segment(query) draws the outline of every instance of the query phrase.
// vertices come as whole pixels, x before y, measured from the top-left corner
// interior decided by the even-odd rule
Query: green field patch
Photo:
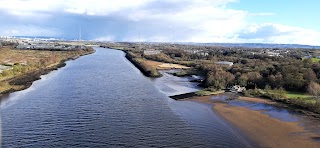
[[[320,60],[319,58],[311,58],[311,61],[314,63],[318,63]]]
[[[313,97],[309,95],[304,93],[299,92],[287,91],[286,94],[287,97],[290,98],[308,98]]]
[[[221,94],[225,92],[224,90],[216,91],[202,90],[199,91],[198,92],[197,90],[196,95],[201,96],[216,95]]]

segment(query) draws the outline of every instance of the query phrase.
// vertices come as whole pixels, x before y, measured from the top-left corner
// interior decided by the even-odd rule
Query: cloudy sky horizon
[[[267,0],[263,1],[251,0],[0,0],[0,36],[46,36],[70,39],[78,39],[80,29],[82,34],[82,39],[90,40],[111,41],[132,41],[155,42],[193,42],[208,43],[212,42],[217,43],[270,43],[293,44],[320,45],[320,20],[316,17],[320,10],[316,7],[320,4],[317,0],[300,1],[302,0]]]

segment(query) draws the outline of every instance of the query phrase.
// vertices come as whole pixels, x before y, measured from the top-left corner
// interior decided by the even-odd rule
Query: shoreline
[[[87,55],[92,54],[96,51],[93,49],[92,50],[86,53],[72,57],[62,60],[58,63],[49,67],[45,67],[45,68],[34,70],[18,76],[16,77],[11,78],[7,80],[3,80],[6,81],[12,85],[17,85],[21,86],[21,87],[13,89],[12,87],[11,89],[1,92],[0,95],[0,100],[3,99],[1,98],[15,92],[24,90],[30,88],[33,83],[34,82],[41,79],[41,76],[44,75],[48,74],[53,71],[58,70],[58,69],[63,67],[66,66],[66,62],[71,60],[75,60],[81,57]]]
[[[142,66],[141,63],[138,62],[134,60],[136,58],[132,56],[131,56],[127,50],[119,49],[114,48],[105,46],[99,46],[102,48],[108,49],[119,50],[125,53],[125,58],[137,68],[144,76],[154,78],[158,78],[163,76],[161,74],[153,75],[152,75],[151,71],[149,71]]]
[[[218,100],[214,101],[210,98],[217,95],[211,95],[209,96],[194,96],[188,99],[184,99],[180,101],[194,101],[212,105],[212,110],[216,113],[221,117],[236,127],[248,137],[257,143],[259,147],[320,147],[320,142],[315,141],[315,139],[319,139],[320,135],[310,132],[304,129],[304,127],[300,126],[300,122],[287,122],[279,120],[280,119],[273,118],[268,115],[263,113],[263,110],[251,110],[248,108],[229,105],[228,103]],[[273,100],[268,100],[257,98],[238,97],[238,100],[255,102],[256,103],[262,103],[272,105],[277,105],[277,102],[271,101]]]
[[[143,59],[143,62],[140,62],[140,58],[137,57],[131,54],[130,55],[130,51],[122,49],[120,49],[104,46],[99,46],[102,48],[108,49],[119,50],[125,53],[125,55],[126,59],[132,63],[144,76],[152,78],[159,78],[163,76],[159,71],[162,70],[182,69],[189,69],[190,67],[185,66],[178,64],[168,63],[156,61],[148,59]],[[137,60],[138,58],[139,60]]]
[[[130,56],[127,51],[123,51],[125,54],[126,59],[132,63],[135,67],[141,71],[141,73],[144,73],[142,74],[148,77],[157,78],[162,77],[162,76],[161,74],[157,75],[153,75],[152,72],[145,69],[144,69],[142,65],[134,60],[134,57]]]

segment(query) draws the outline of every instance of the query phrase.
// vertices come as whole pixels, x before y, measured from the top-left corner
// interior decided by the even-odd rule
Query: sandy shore
[[[147,65],[156,69],[161,70],[179,69],[187,69],[191,67],[184,66],[179,64],[175,64],[167,63],[160,62],[149,60],[145,60],[146,65]]]
[[[265,114],[261,111],[256,111],[243,107],[239,107],[231,106],[227,104],[220,101],[212,101],[211,98],[212,96],[193,97],[191,100],[214,105],[213,110],[225,119],[235,126],[248,135],[248,137],[257,142],[259,147],[270,147],[293,148],[299,148],[304,147],[313,148],[320,147],[320,142],[317,142],[311,139],[320,137],[320,135],[308,132],[303,127],[299,126],[299,122],[285,122],[278,119],[272,118]],[[272,104],[277,103],[272,101],[256,98],[239,97],[238,99],[246,101],[257,102],[261,103]]]
[[[187,69],[191,67],[189,67],[177,64],[174,64],[164,63],[158,66],[160,69]]]

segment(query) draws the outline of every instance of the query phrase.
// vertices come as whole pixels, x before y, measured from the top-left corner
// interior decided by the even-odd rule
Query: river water
[[[124,53],[120,51],[109,49],[96,48],[96,53],[82,57],[74,61],[68,61],[66,66],[43,77],[37,81],[28,89],[11,94],[1,100],[1,113],[2,147],[102,147],[254,147],[253,143],[235,128],[219,117],[211,110],[211,106],[189,101],[174,101],[167,96],[198,90],[196,84],[189,83],[187,78],[180,78],[167,75],[158,79],[147,78],[126,59]]]

